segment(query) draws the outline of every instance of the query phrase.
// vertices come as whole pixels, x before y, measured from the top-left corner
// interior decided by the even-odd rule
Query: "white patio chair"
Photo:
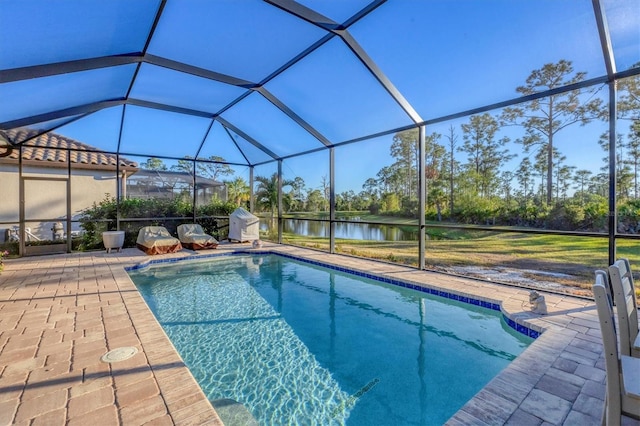
[[[606,387],[605,406],[603,411],[602,420],[602,425],[620,425],[622,415],[640,420],[640,376],[640,359],[623,355],[619,356],[616,331],[612,303],[607,290],[604,271],[597,271],[593,291],[598,313],[604,348],[606,372]]]
[[[613,294],[613,298],[617,309],[618,323],[620,339],[620,354],[640,358],[640,340],[638,320],[638,313],[633,276],[628,259],[620,259],[609,267],[609,272]],[[640,382],[640,375],[638,378]]]

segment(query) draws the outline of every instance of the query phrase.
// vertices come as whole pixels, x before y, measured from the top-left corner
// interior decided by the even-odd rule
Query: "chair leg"
[[[621,424],[622,415],[621,408],[620,404],[619,395],[614,395],[613,400],[614,398],[613,405],[609,399],[609,393],[607,390],[607,394],[605,398],[605,404],[603,413],[602,426],[620,426]]]

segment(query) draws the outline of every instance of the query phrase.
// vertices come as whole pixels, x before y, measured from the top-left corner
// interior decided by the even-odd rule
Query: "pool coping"
[[[8,423],[23,424],[55,417],[62,420],[60,424],[84,424],[107,413],[119,424],[143,424],[143,420],[161,424],[222,424],[215,412],[146,305],[126,272],[125,267],[187,258],[204,260],[208,256],[240,251],[245,253],[272,252],[374,276],[472,298],[492,304],[499,302],[503,314],[516,323],[542,333],[525,351],[460,409],[447,423],[451,425],[522,424],[598,424],[604,397],[605,377],[599,326],[593,301],[566,295],[539,293],[544,294],[550,314],[541,316],[524,309],[530,290],[379,262],[282,245],[267,244],[264,249],[251,249],[249,245],[221,244],[216,251],[196,252],[185,250],[178,253],[150,258],[137,249],[126,249],[119,253],[94,252],[8,260],[0,281],[0,392],[0,412],[0,424],[10,416]],[[131,342],[141,352],[121,367],[106,369],[93,360],[107,348]],[[64,356],[51,352],[50,346],[64,347]],[[130,392],[137,387],[139,397],[133,398]],[[127,327],[114,323],[114,319],[122,320]],[[132,369],[133,374],[124,374],[121,369]],[[89,312],[98,312],[98,317],[91,319]]]

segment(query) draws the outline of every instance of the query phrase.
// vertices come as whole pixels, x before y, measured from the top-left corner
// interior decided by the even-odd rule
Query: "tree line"
[[[510,225],[586,231],[605,231],[608,222],[609,146],[608,133],[595,136],[602,149],[602,168],[596,172],[570,163],[558,144],[558,137],[566,128],[608,119],[608,105],[596,94],[601,87],[591,87],[563,91],[507,108],[495,114],[487,112],[470,116],[459,128],[451,126],[445,134],[427,131],[425,142],[425,189],[427,220],[465,223]],[[366,211],[377,214],[418,217],[419,150],[418,128],[394,134],[389,153],[391,163],[363,182],[361,191],[347,190],[336,195],[336,211]],[[618,134],[616,138],[616,162],[618,207],[622,232],[640,233],[640,77],[636,76],[618,82]],[[292,212],[329,211],[330,182],[325,176],[318,187],[308,187],[300,176],[282,180],[284,210]],[[575,72],[570,61],[560,60],[533,71],[516,91],[525,96],[577,84],[585,80],[586,72]],[[234,173],[221,157],[212,157],[210,163],[195,162],[198,175],[224,180],[227,190],[227,199],[238,205],[248,205],[249,185],[242,177],[225,180]],[[257,209],[275,214],[277,202],[278,175],[256,177],[254,191]],[[171,169],[193,173],[194,161],[180,160]],[[514,128],[508,133],[520,135],[514,139],[499,134],[506,128]],[[508,144],[515,144],[522,149],[516,154],[508,149]],[[142,164],[146,168],[158,168],[159,164]],[[574,149],[586,141],[573,141]]]
[[[450,125],[447,134],[427,133],[425,140],[425,190],[427,219],[438,221],[445,220],[464,223],[527,226],[566,230],[605,231],[608,224],[609,159],[609,133],[594,136],[603,151],[592,154],[602,156],[602,166],[597,172],[570,164],[557,143],[559,134],[568,127],[608,119],[608,107],[596,94],[602,87],[589,87],[562,92],[504,109],[496,114],[485,113],[473,115],[459,128]],[[417,217],[418,212],[419,152],[418,129],[395,133],[388,153],[393,163],[380,169],[375,176],[365,180],[359,193],[352,190],[336,194],[337,211],[367,210],[371,213]],[[620,232],[640,233],[640,77],[633,77],[618,82],[618,133],[616,139],[616,158],[617,190]],[[586,73],[575,72],[570,61],[563,60],[534,70],[516,91],[524,96],[576,84],[585,80]],[[301,178],[295,178],[299,181],[289,191],[290,202],[287,207],[297,210],[313,211],[327,205],[319,199],[329,197],[325,187],[307,191],[307,204],[300,198]],[[513,127],[519,137],[513,140],[499,134],[505,127]],[[520,146],[521,160],[506,148],[510,141]],[[574,140],[572,148],[583,149],[584,141]],[[506,169],[507,164],[517,164],[516,168]]]

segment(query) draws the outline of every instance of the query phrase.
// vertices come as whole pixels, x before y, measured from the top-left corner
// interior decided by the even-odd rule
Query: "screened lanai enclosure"
[[[18,256],[51,252],[101,249],[100,232],[125,229],[129,246],[133,246],[138,228],[157,223],[173,231],[180,223],[196,221],[221,240],[227,235],[229,213],[240,205],[261,217],[261,239],[431,269],[526,284],[532,279],[553,289],[578,291],[591,282],[593,269],[605,267],[619,256],[640,263],[640,12],[637,0],[455,0],[298,0],[109,0],[0,0],[0,248]]]

